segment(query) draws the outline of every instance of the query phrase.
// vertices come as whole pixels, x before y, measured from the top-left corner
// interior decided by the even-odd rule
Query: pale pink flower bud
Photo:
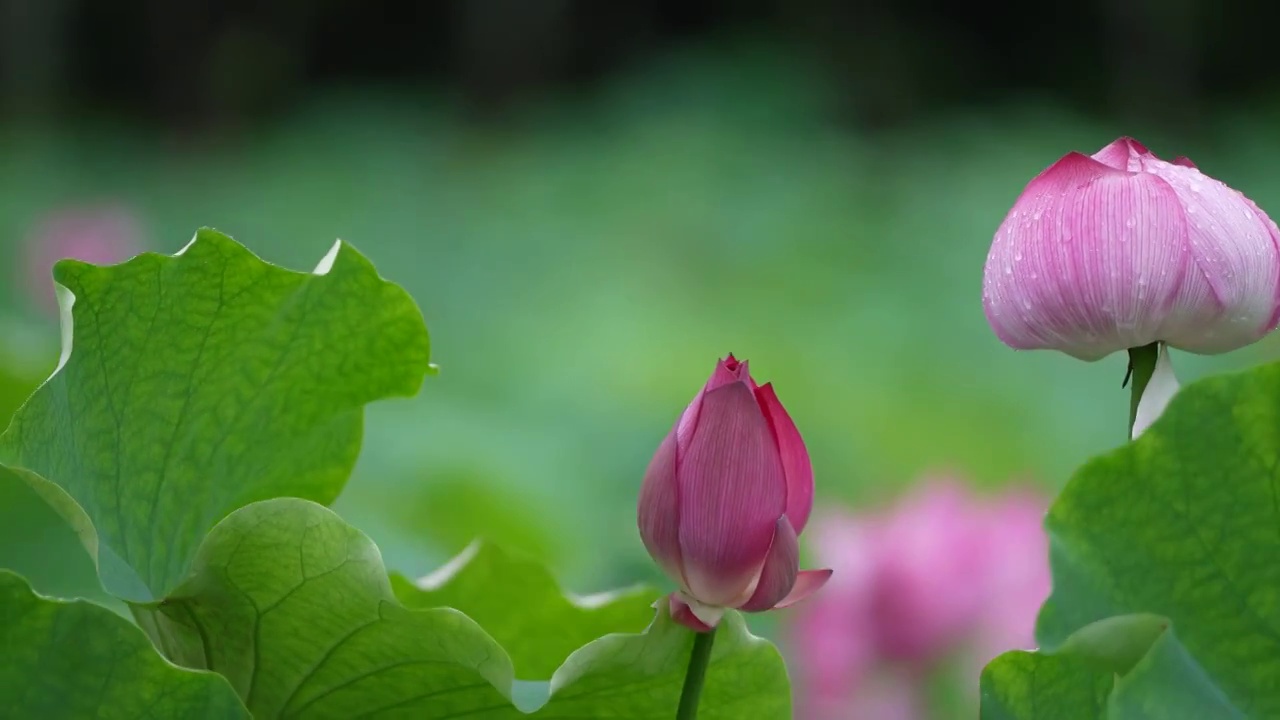
[[[1248,345],[1276,327],[1280,314],[1280,229],[1252,201],[1223,183],[1200,172],[1187,158],[1164,162],[1131,138],[1121,138],[1091,156],[1073,152],[1064,156],[1029,183],[997,231],[985,266],[983,299],[987,318],[1000,340],[1017,349],[1056,349],[1084,360],[1097,360],[1113,352],[1160,342],[1195,353],[1216,354]]]
[[[813,476],[808,454],[799,432],[769,385],[757,386],[744,363],[730,356],[719,365],[659,447],[647,471],[639,497],[638,518],[640,534],[648,552],[681,588],[670,599],[672,617],[699,632],[715,626],[727,608],[758,612],[794,604],[823,586],[831,570],[799,570],[798,536],[808,521],[813,499]]]

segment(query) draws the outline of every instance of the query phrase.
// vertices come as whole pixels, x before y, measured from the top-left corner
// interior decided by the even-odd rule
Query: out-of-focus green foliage
[[[362,460],[336,509],[379,542],[391,567],[417,576],[458,551],[468,528],[438,529],[442,502],[478,509],[471,497],[493,495],[530,509],[520,536],[577,590],[590,591],[655,577],[634,530],[634,498],[645,462],[720,355],[733,350],[775,386],[809,443],[817,476],[819,506],[885,493],[933,467],[954,468],[988,484],[1026,473],[1055,486],[1084,458],[1125,439],[1124,358],[1087,365],[1053,353],[1014,353],[994,339],[980,311],[981,270],[991,235],[1026,180],[1069,149],[1094,150],[1121,134],[1135,134],[1163,155],[1186,154],[1272,211],[1280,210],[1279,143],[1265,108],[1221,109],[1195,138],[1174,138],[1037,104],[982,106],[870,137],[855,136],[830,122],[835,100],[812,68],[755,50],[735,54],[718,49],[676,56],[597,93],[534,107],[502,127],[479,125],[455,113],[449,98],[335,94],[273,124],[207,145],[159,143],[151,130],[91,124],[0,132],[0,258],[13,258],[26,225],[49,209],[108,195],[132,204],[149,224],[154,249],[165,251],[197,225],[215,223],[273,261],[300,268],[314,265],[316,238],[342,237],[376,259],[383,274],[408,289],[427,315],[441,372],[418,399],[371,409]],[[1271,341],[1225,358],[1174,358],[1184,379],[1273,353]],[[484,490],[450,493],[432,482],[443,473],[484,479]],[[33,312],[12,292],[11,312]]]

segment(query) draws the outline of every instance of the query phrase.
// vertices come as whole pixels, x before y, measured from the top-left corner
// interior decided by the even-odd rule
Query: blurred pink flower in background
[[[1040,525],[1049,500],[1030,489],[1017,488],[986,498],[952,477],[924,480],[889,508],[863,515],[831,514],[815,517],[810,529],[816,560],[835,571],[824,592],[799,608],[789,628],[789,642],[797,669],[796,690],[798,717],[804,720],[923,719],[928,679],[950,660],[962,661],[964,681],[975,693],[982,666],[993,657],[1009,649],[1034,647],[1034,626],[1039,607],[1050,591],[1047,540]]]
[[[969,649],[974,663],[979,670],[998,655],[1012,649],[1029,649],[1035,647],[1034,626],[1039,609],[1051,591],[1051,578],[1048,557],[1048,541],[1042,524],[1049,500],[1030,488],[1019,488],[995,500],[985,508],[989,526],[993,528],[987,549],[984,583],[987,597],[991,599],[980,609]]]
[[[33,223],[23,240],[24,262],[17,268],[24,276],[21,280],[31,301],[47,311],[56,312],[57,306],[51,274],[53,265],[60,259],[71,258],[97,264],[112,264],[126,260],[144,250],[144,234],[141,221],[132,210],[120,203],[102,203],[67,207],[51,212]]]
[[[918,680],[906,674],[880,673],[871,681],[861,685],[856,698],[828,696],[812,698],[804,698],[797,716],[800,720],[820,718],[824,720],[916,720],[927,717],[926,698],[920,693]]]

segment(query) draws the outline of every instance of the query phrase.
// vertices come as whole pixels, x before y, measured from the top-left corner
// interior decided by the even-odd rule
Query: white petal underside
[[[1173,370],[1167,346],[1161,344],[1153,374],[1144,390],[1137,409],[1131,439],[1136,439],[1155,422],[1178,391],[1180,387]]]

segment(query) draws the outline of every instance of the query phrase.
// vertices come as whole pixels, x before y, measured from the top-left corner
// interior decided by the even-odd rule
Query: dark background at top
[[[997,102],[1009,95],[1051,95],[1081,109],[1192,130],[1204,105],[1241,94],[1267,93],[1277,88],[1272,4],[1257,0],[1217,3],[1194,0],[990,4],[919,0],[890,3],[815,1],[482,0],[435,2],[326,0],[273,2],[29,0],[1,0],[0,57],[4,112],[8,117],[95,114],[154,120],[185,129],[232,125],[283,111],[311,86],[342,84],[443,87],[456,92],[478,119],[492,120],[550,91],[586,88],[675,44],[727,34],[758,36],[799,48],[828,66],[845,101],[833,108],[833,119],[873,130],[946,107]]]

